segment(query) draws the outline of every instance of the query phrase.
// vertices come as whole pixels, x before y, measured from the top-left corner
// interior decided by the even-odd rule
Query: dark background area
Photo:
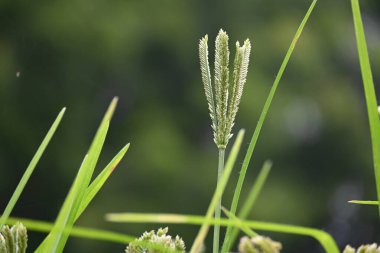
[[[231,52],[234,56],[234,42],[250,38],[253,44],[248,79],[233,133],[245,127],[246,136],[242,150],[246,150],[265,100],[289,44],[311,1],[285,0],[186,1],[182,0],[102,0],[16,1],[2,0],[0,7],[0,210],[4,208],[35,151],[56,115],[64,105],[68,108],[65,117],[16,206],[13,215],[49,221],[54,221],[105,110],[114,95],[120,99],[97,171],[101,170],[125,143],[131,142],[131,147],[123,161],[77,223],[83,226],[108,229],[138,236],[145,230],[155,229],[166,224],[116,224],[105,222],[104,215],[109,212],[168,212],[201,215],[205,213],[216,183],[217,151],[214,143],[198,63],[198,40],[208,33],[210,50],[219,28],[223,28],[229,33]],[[264,161],[269,158],[275,163],[268,181],[251,214],[250,219],[308,226],[324,229],[333,235],[340,247],[380,241],[377,207],[355,206],[346,203],[352,199],[376,199],[369,130],[349,0],[319,0],[301,37],[283,77],[264,126],[247,174],[242,200],[246,195]],[[379,83],[380,55],[380,2],[375,0],[361,0],[362,9],[375,83]],[[284,252],[323,252],[316,241],[306,237],[273,233],[263,233],[283,242]],[[71,238],[65,252],[123,252],[125,245]],[[198,230],[196,226],[170,225],[170,233],[182,235],[189,248]],[[229,206],[242,160],[241,155],[224,196],[223,204]],[[30,250],[34,250],[44,235],[30,232]]]

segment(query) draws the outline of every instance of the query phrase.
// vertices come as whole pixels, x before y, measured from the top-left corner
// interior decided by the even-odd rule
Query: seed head
[[[229,78],[229,53],[228,43],[229,37],[225,31],[220,30],[215,42],[214,86],[212,84],[208,56],[208,37],[207,35],[200,40],[199,47],[200,67],[207,101],[211,119],[214,137],[214,141],[219,149],[225,149],[229,140],[232,136],[231,132],[242,95],[247,76],[251,46],[250,41],[247,39],[241,47],[238,41],[236,44],[236,51],[234,63],[232,87],[230,87]]]

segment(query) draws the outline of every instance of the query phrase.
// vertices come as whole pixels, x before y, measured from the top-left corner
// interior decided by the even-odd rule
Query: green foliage
[[[28,239],[26,227],[21,223],[18,222],[10,228],[6,225],[3,226],[0,231],[0,253],[25,253],[27,248],[27,239]]]
[[[90,186],[90,182],[105,140],[111,118],[116,107],[117,101],[116,97],[111,103],[101,123],[89,150],[84,159],[71,188],[59,213],[55,223],[50,233],[40,245],[36,251],[37,252],[62,252],[75,222],[99,190],[115,167],[119,162],[129,147],[127,144],[94,181]]]
[[[262,236],[257,236],[249,238],[250,237],[245,236],[240,239],[239,248],[239,253],[279,253],[282,248],[282,247],[281,243],[272,240],[271,238]]]
[[[378,200],[380,200],[380,122],[378,112],[378,107],[375,90],[367,47],[362,19],[358,0],[351,0],[357,45],[363,82],[368,114],[370,128],[372,147],[372,152],[376,183]],[[379,216],[380,214],[380,204],[379,206]]]
[[[236,52],[233,73],[233,84],[230,89],[229,76],[229,50],[228,43],[229,37],[225,31],[220,30],[215,42],[215,69],[214,88],[211,81],[210,70],[208,59],[208,37],[207,35],[200,40],[199,47],[199,52],[201,71],[205,92],[212,121],[212,126],[214,134],[214,141],[219,149],[225,149],[229,140],[232,136],[231,132],[238,109],[247,75],[251,45],[248,38],[241,47],[238,41],[236,44]]]
[[[376,246],[378,245],[374,243],[374,244],[367,245],[363,245],[358,248],[357,250],[348,245],[344,250],[343,253],[380,253],[380,247]]]
[[[149,232],[144,232],[142,236],[129,244],[126,249],[125,253],[155,253],[170,252],[185,253],[185,244],[183,240],[177,235],[174,239],[169,235],[167,235],[168,231],[167,227],[163,229],[162,228],[158,229],[157,233],[153,230]],[[160,245],[162,247],[156,247]]]

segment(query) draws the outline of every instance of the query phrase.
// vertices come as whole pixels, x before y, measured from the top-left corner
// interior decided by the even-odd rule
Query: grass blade
[[[222,218],[218,221],[214,219],[201,216],[173,214],[153,214],[131,213],[121,213],[117,214],[107,214],[106,219],[113,222],[134,223],[168,223],[177,224],[198,225],[206,223],[211,225],[215,224],[219,224],[222,226],[229,226],[231,225],[239,227],[243,224],[251,228],[251,229],[297,235],[308,236],[314,238],[321,244],[327,253],[339,253],[339,250],[333,238],[329,234],[324,231],[312,228],[291,225],[254,221],[243,221],[238,222],[231,220]]]
[[[302,33],[303,29],[307,22],[311,13],[313,10],[317,1],[318,0],[314,0],[309,8],[298,29],[285,56],[268,96],[263,108],[253,135],[251,140],[246,154],[243,163],[233,198],[230,210],[235,215],[238,204],[241,191],[244,181],[246,173],[248,167],[254,150],[260,133],[269,109],[280,81],[287,65],[295,47],[298,40]],[[226,241],[224,241],[223,246],[225,245]]]
[[[0,228],[5,224],[7,220],[19,198],[29,179],[46,148],[54,134],[65,112],[66,108],[63,108],[60,112],[49,130],[31,161],[18,184],[0,219]]]
[[[37,250],[37,252],[53,252],[58,253],[62,252],[68,238],[70,230],[74,223],[78,215],[79,209],[83,199],[84,195],[89,184],[102,149],[111,119],[117,103],[117,98],[114,98],[108,108],[106,113],[92,142],[92,143],[73,184],[58,215],[55,225],[50,233]]]
[[[243,138],[244,134],[244,130],[240,130],[238,134],[229,156],[222,176],[219,182],[207,211],[206,216],[205,223],[203,223],[200,229],[191,249],[189,253],[196,253],[200,252],[203,242],[207,234],[209,229],[209,225],[206,221],[213,216],[216,206],[219,200],[222,196],[235,162],[238,155]]]
[[[97,240],[106,241],[117,243],[125,244],[134,241],[135,237],[109,231],[90,228],[78,227],[73,227],[70,232],[70,236]],[[49,233],[55,224],[43,221],[41,221],[22,218],[11,217],[7,220],[7,224],[12,225],[18,222],[22,223],[27,227],[28,231],[32,231]]]
[[[368,113],[371,137],[373,158],[376,182],[378,200],[380,200],[380,122],[377,107],[377,102],[373,80],[368,52],[366,42],[362,19],[358,0],[351,0],[355,30],[358,51],[363,82],[366,101]],[[379,216],[380,214],[380,205],[379,207]]]
[[[368,201],[356,200],[352,200],[347,202],[354,204],[369,205],[379,205],[379,201]]]
[[[79,217],[89,204],[101,188],[112,173],[116,167],[122,159],[127,151],[128,151],[130,144],[125,145],[123,149],[119,151],[119,152],[103,170],[97,177],[90,185],[86,190],[84,196],[77,213],[76,218],[75,220],[79,218]]]
[[[272,161],[266,161],[263,166],[244,204],[239,214],[239,219],[246,219],[249,213],[257,199],[266,180],[268,176],[272,166]],[[228,226],[223,247],[221,252],[229,252],[232,246],[238,235],[238,229],[235,227]],[[231,211],[229,216],[235,216]]]

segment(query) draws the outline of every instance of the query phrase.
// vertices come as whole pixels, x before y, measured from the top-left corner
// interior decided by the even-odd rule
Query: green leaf
[[[370,201],[356,200],[352,200],[348,202],[354,204],[369,205],[379,205],[379,201]]]
[[[36,252],[53,252],[58,253],[62,252],[68,238],[70,230],[78,216],[80,206],[87,188],[88,187],[96,165],[103,146],[108,129],[110,120],[117,104],[117,98],[114,98],[109,107],[101,123],[87,154],[84,159],[71,188],[59,213],[54,226],[51,232],[37,250]]]
[[[135,239],[135,237],[123,234],[113,232],[109,231],[90,228],[78,227],[73,227],[70,232],[70,236],[97,240],[106,241],[123,244],[127,244]],[[7,220],[7,224],[12,225],[18,223],[16,222],[20,222],[27,227],[28,231],[32,231],[48,233],[52,230],[54,224],[48,222],[29,219],[15,217],[11,217]]]
[[[263,166],[246,200],[241,210],[238,215],[239,219],[246,219],[253,206],[255,203],[268,176],[272,166],[272,161],[266,161]],[[225,239],[223,245],[222,252],[226,252],[230,251],[231,247],[236,239],[238,234],[238,228],[229,226],[227,228]],[[230,211],[231,216],[235,215]]]
[[[254,221],[244,221],[244,220],[237,222],[232,220],[226,219],[215,220],[215,219],[207,217],[191,215],[169,214],[154,214],[132,213],[117,213],[113,214],[107,214],[105,218],[109,221],[123,223],[161,223],[184,224],[192,225],[209,224],[219,224],[222,226],[227,226],[231,225],[239,227],[243,224],[248,227],[255,230],[268,231],[288,234],[292,234],[312,237],[313,238],[319,241],[327,253],[339,253],[339,250],[333,238],[327,233],[325,231],[312,228],[274,223]]]
[[[65,112],[66,108],[63,108],[60,112],[49,130],[31,161],[18,184],[0,219],[0,228],[5,224],[7,220],[19,198],[27,183],[37,164],[54,134]]]
[[[206,217],[205,221],[202,225],[190,251],[190,253],[196,253],[200,252],[203,242],[208,232],[209,228],[209,223],[208,225],[207,220],[213,216],[214,212],[219,200],[222,196],[235,162],[238,155],[243,138],[244,134],[244,130],[240,130],[238,134],[229,156],[222,176],[215,191],[205,217]]]
[[[241,191],[244,181],[246,173],[248,167],[254,150],[258,139],[269,109],[271,104],[280,81],[287,65],[295,47],[298,40],[301,35],[304,28],[308,20],[310,15],[313,10],[317,0],[314,0],[309,8],[298,29],[295,35],[287,52],[278,72],[268,96],[260,116],[256,127],[245,156],[241,170],[236,188],[234,194],[230,210],[235,215],[238,204]]]
[[[360,8],[358,0],[351,0],[354,22],[357,45],[359,57],[362,76],[366,101],[369,120],[371,138],[372,146],[372,151],[375,174],[378,200],[380,200],[380,123],[377,106],[377,101],[376,96],[368,53],[365,36],[361,15]],[[379,216],[380,214],[380,204],[379,206]]]

